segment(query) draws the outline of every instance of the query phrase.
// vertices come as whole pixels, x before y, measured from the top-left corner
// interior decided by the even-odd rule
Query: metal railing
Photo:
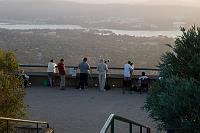
[[[30,74],[31,74],[35,72],[39,72],[44,74],[44,72],[46,72],[47,65],[33,65],[25,64],[21,64],[20,67],[24,69],[24,70]],[[141,75],[141,72],[146,72],[146,75],[156,76],[158,77],[160,68],[134,68],[134,75]],[[123,74],[123,72],[124,68],[120,67],[110,67],[109,65],[109,70],[108,74],[113,76],[122,76]],[[97,69],[97,68],[98,67],[95,66],[91,67],[90,75],[91,74],[98,74]],[[79,67],[75,66],[66,66],[66,70],[68,71],[69,69],[67,68],[72,68],[76,70],[76,73],[80,73],[79,69],[76,69]]]
[[[115,120],[116,120],[129,124],[129,133],[133,133],[133,125],[138,126],[139,128],[140,133],[143,133],[143,128],[147,129],[146,130],[146,133],[150,133],[151,131],[149,127],[142,125],[131,120],[124,118],[120,116],[114,115],[116,114],[111,114],[105,123],[103,127],[100,132],[101,133],[107,133],[107,132],[110,126],[110,133],[114,133],[115,132],[115,128],[114,123],[115,125]]]
[[[26,120],[20,119],[16,119],[10,118],[0,117],[0,120],[5,121],[6,121],[6,132],[9,133],[9,125],[10,123],[9,122],[24,123],[26,123],[35,124],[36,126],[37,133],[39,133],[39,125],[46,125],[47,130],[49,127],[49,126],[48,122],[38,121]]]
[[[32,67],[35,68],[33,67],[38,68],[40,67],[41,68],[46,68],[49,66],[45,65],[35,65],[23,64],[18,65],[21,67]],[[146,70],[149,71],[147,70],[152,71],[158,71],[161,69],[157,68],[134,68],[134,70]],[[109,69],[116,70],[122,70],[125,68],[115,67],[109,67]],[[79,68],[76,66],[64,66],[67,68]],[[91,69],[97,69],[97,67],[91,67]]]

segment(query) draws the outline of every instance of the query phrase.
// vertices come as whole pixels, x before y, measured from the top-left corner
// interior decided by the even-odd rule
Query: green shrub
[[[25,112],[24,109],[23,99],[24,97],[24,91],[23,82],[19,77],[15,75],[16,73],[14,72],[18,71],[18,64],[14,53],[10,52],[4,52],[4,51],[0,49],[0,93],[0,116],[3,117],[19,118],[23,117]],[[5,123],[2,121],[0,121],[0,132],[3,133],[5,132]]]
[[[179,133],[196,133],[200,131],[200,98],[200,85],[193,82],[193,80],[185,79],[181,79],[177,77],[170,77],[172,78],[163,79],[155,84],[152,90],[151,94],[147,99],[145,107],[150,114],[150,117],[154,119],[158,124],[158,128],[161,130],[169,129],[173,129],[177,131]]]
[[[182,29],[183,35],[177,38],[175,42],[175,46],[172,52],[168,52],[161,57],[160,69],[160,73],[162,77],[162,79],[158,81],[153,85],[152,90],[146,100],[145,109],[149,112],[149,116],[155,120],[158,126],[158,130],[166,130],[171,129],[178,133],[199,133],[200,129],[200,68],[200,28],[193,27],[187,31],[183,27]]]
[[[18,70],[19,65],[16,58],[15,54],[11,51],[5,52],[1,49],[0,50],[0,70],[3,70],[5,72],[12,73]]]

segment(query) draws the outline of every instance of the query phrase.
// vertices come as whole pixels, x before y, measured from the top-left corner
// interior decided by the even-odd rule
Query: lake
[[[116,34],[119,35],[127,35],[131,36],[142,37],[163,36],[170,37],[174,38],[181,35],[181,32],[179,31],[152,31],[146,30],[148,31],[142,30],[132,30],[134,31],[125,30],[107,29],[96,29],[94,30],[105,31],[111,31]],[[51,30],[60,29],[69,29],[73,30],[82,29],[88,30],[88,28],[85,28],[79,25],[51,25],[47,24],[43,25],[39,25],[23,24],[16,24],[0,23],[0,28],[12,30],[22,30],[39,29],[53,29]]]

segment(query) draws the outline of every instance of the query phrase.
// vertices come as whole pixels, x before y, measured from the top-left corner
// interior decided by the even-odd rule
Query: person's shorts
[[[54,79],[55,77],[55,73],[51,72],[48,72],[48,77]]]

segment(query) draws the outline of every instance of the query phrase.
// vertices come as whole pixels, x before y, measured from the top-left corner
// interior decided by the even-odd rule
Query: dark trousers
[[[132,92],[131,93],[132,89],[132,81],[130,80],[125,80],[127,79],[123,80],[123,84],[122,91],[123,95],[125,93],[125,89],[129,90],[130,92],[131,94]]]
[[[88,73],[80,73],[80,85],[81,89],[85,89],[83,88],[88,85]]]

